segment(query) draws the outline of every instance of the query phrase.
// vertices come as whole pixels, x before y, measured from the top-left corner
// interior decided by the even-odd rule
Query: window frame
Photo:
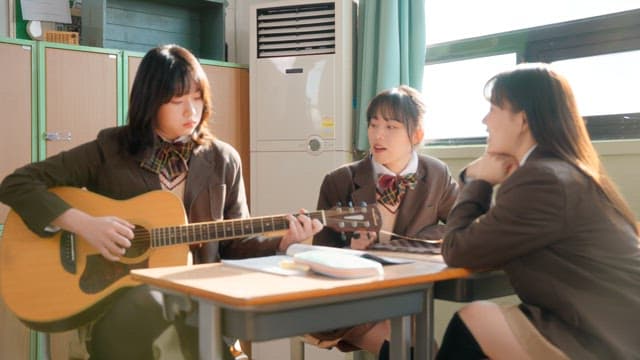
[[[515,53],[517,63],[526,62],[547,62],[636,50],[640,50],[640,8],[631,10],[564,22],[440,43],[427,46],[424,66],[435,64],[511,53]],[[626,113],[584,117],[592,140],[631,139],[640,139],[640,113]],[[430,145],[462,145],[486,143],[486,137],[481,138],[455,138],[429,140]]]

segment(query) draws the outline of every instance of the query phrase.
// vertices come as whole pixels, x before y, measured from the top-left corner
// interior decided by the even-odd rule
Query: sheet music
[[[234,266],[256,271],[260,271],[286,276],[303,275],[307,272],[299,269],[287,268],[280,265],[286,261],[291,261],[292,257],[287,255],[274,255],[272,256],[257,257],[237,260],[226,259],[222,259],[221,262],[226,265]]]

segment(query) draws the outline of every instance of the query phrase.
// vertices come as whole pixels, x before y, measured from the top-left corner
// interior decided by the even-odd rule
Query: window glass
[[[483,93],[484,86],[488,80],[499,72],[512,67],[516,64],[516,53],[495,56],[491,56],[459,61],[426,65],[424,69],[423,88],[423,94],[426,108],[425,117],[425,136],[427,140],[441,139],[486,137],[486,131],[482,121],[489,108],[489,104],[485,99]]]
[[[548,0],[526,1],[502,0],[467,1],[447,1],[427,0],[425,4],[426,28],[426,35],[427,45],[515,30],[590,17],[633,9],[640,8],[640,0]]]
[[[581,116],[591,116],[612,114],[633,113],[640,113],[640,106],[638,86],[640,82],[640,50],[564,60],[553,62],[552,66],[567,78],[572,87]]]

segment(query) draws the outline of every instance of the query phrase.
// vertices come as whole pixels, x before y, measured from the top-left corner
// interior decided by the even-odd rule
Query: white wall
[[[614,141],[595,141],[594,145],[608,173],[617,185],[622,194],[629,203],[637,218],[640,219],[640,165],[640,140],[616,140]],[[475,146],[439,147],[428,147],[422,150],[423,153],[437,157],[446,162],[454,174],[458,174],[461,169],[471,161],[482,154],[484,146],[477,145]]]
[[[14,1],[12,0],[0,0],[0,37],[9,37],[9,23],[10,25],[9,16],[9,1]]]

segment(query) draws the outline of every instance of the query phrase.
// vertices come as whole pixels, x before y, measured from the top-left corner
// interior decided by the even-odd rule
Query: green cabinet
[[[100,129],[125,124],[128,92],[143,53],[92,47],[0,38],[0,95],[0,108],[3,112],[3,118],[0,122],[0,180],[16,168],[32,161],[42,160],[59,152],[94,139]],[[210,124],[214,134],[236,147],[243,159],[245,180],[249,185],[249,74],[246,66],[210,60],[200,60],[211,83],[214,118]],[[52,360],[69,358],[69,342],[75,335],[75,331],[36,335],[19,322],[0,300],[0,359],[43,359],[48,352]],[[9,209],[0,203],[0,233]]]
[[[15,169],[35,159],[37,151],[32,145],[31,139],[35,130],[36,119],[35,100],[33,93],[36,89],[35,66],[35,43],[30,41],[12,40],[0,42],[0,78],[4,80],[0,81],[0,107],[3,117],[0,123],[0,152],[2,159],[0,163],[0,180]],[[29,359],[31,353],[30,344],[30,332],[6,307],[0,297],[0,359]],[[0,203],[0,233],[9,210],[7,206]]]
[[[30,140],[36,133],[36,127],[37,113],[35,92],[37,88],[36,75],[36,53],[35,42],[18,40],[8,41],[0,42],[0,78],[4,80],[0,81],[0,107],[3,117],[0,123],[0,154],[2,154],[2,161],[0,161],[0,180],[10,173],[15,169],[37,158],[37,147]],[[8,211],[8,207],[0,203],[0,224],[4,224]]]
[[[216,60],[225,60],[224,8],[227,0],[84,0],[82,6],[82,21],[81,44],[91,46],[142,52],[161,44],[175,43],[191,50],[197,57]]]

